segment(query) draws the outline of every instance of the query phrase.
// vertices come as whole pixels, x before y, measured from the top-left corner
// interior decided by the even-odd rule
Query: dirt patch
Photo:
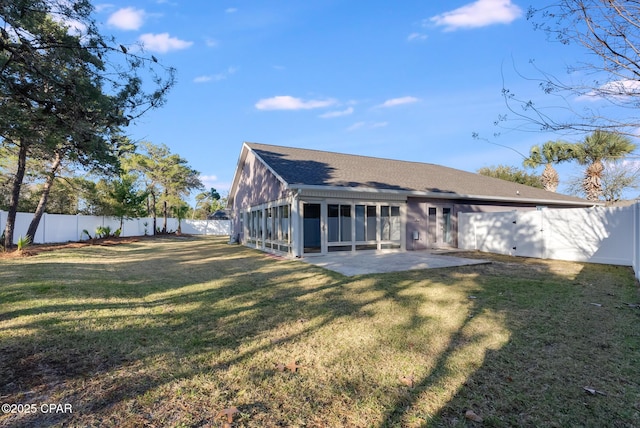
[[[95,245],[102,246],[108,246],[133,243],[142,240],[147,240],[156,238],[156,236],[136,236],[132,237],[113,237],[98,239],[92,239],[83,241],[51,244],[32,244],[22,251],[15,249],[8,251],[0,251],[0,259],[14,258],[19,257],[27,257],[37,255],[44,252],[78,248]]]

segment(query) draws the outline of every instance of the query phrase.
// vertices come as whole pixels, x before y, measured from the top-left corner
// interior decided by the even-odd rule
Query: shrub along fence
[[[49,214],[45,213],[42,217],[34,239],[34,243],[60,243],[64,242],[85,240],[89,237],[82,231],[86,230],[94,238],[98,227],[109,227],[112,233],[120,228],[120,222],[118,218],[100,216]],[[200,235],[231,235],[231,220],[198,220],[184,219],[181,224],[182,233]],[[137,236],[153,234],[153,218],[140,218],[136,219],[124,220],[120,236]],[[25,235],[32,218],[33,213],[17,213],[14,231],[14,245],[21,236]],[[8,212],[0,210],[0,233],[4,232]],[[178,227],[178,220],[170,217],[167,221],[167,230],[176,231]],[[162,227],[163,218],[157,218],[157,226]]]
[[[518,211],[495,213],[468,213],[460,214],[458,220],[458,248],[519,256],[631,266],[640,280],[640,203],[626,207],[596,207],[581,209],[543,209],[535,211]]]

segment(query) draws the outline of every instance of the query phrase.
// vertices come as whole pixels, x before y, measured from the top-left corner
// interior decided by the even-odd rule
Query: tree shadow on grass
[[[71,271],[57,268],[53,259],[20,265],[25,282],[8,287],[13,300],[0,305],[0,392],[4,402],[28,403],[65,402],[73,404],[74,414],[44,414],[0,415],[0,425],[11,427],[53,425],[175,425],[200,426],[211,423],[222,406],[237,405],[241,411],[237,426],[315,425],[352,426],[470,426],[463,413],[472,408],[491,426],[546,425],[557,421],[589,425],[588,415],[576,420],[575,414],[585,397],[580,389],[587,373],[586,359],[576,358],[576,351],[606,369],[616,369],[608,358],[629,357],[629,347],[636,346],[638,338],[615,326],[628,325],[635,314],[624,308],[617,312],[608,305],[637,293],[617,268],[606,271],[604,281],[614,285],[605,291],[597,285],[604,271],[582,264],[573,275],[557,272],[544,263],[524,264],[511,259],[490,265],[349,278],[295,261],[277,261],[245,248],[197,239],[182,245],[159,246],[149,259],[144,248],[119,249],[118,268],[104,269],[105,263],[81,263],[74,282],[58,292]],[[615,403],[634,400],[616,393],[602,399],[597,411],[608,411],[626,427],[634,415],[621,413]],[[274,363],[301,362],[301,373],[274,370]],[[640,378],[634,358],[628,358],[624,370],[630,380]],[[592,386],[613,391],[611,378]],[[574,418],[560,418],[568,402]],[[400,376],[413,376],[413,385],[402,384]],[[39,284],[48,287],[41,295],[32,290]],[[106,258],[111,249],[91,255]],[[590,305],[592,299],[603,303],[604,307]]]
[[[458,268],[457,273],[477,273],[477,290],[472,297],[469,316],[453,334],[447,347],[439,356],[436,365],[424,376],[416,379],[414,384],[387,412],[381,427],[402,426],[464,427],[487,426],[575,426],[596,427],[603,426],[632,427],[640,424],[640,408],[637,403],[640,396],[640,360],[634,357],[640,350],[640,335],[630,326],[640,318],[640,313],[624,302],[639,302],[637,283],[629,269],[624,267],[562,262],[548,262],[501,257],[497,257],[493,265]],[[486,324],[484,333],[478,326],[478,318],[492,316],[505,331],[504,340],[489,339],[493,333]],[[484,341],[474,357],[464,350]],[[606,393],[593,395],[585,391],[584,386]],[[476,417],[482,418],[482,424],[472,420]]]
[[[30,280],[24,284],[13,284],[0,319],[0,372],[0,396],[13,402],[39,402],[52,395],[75,402],[74,414],[37,414],[3,415],[2,426],[45,425],[73,421],[74,416],[105,413],[114,406],[180,379],[189,379],[205,373],[222,371],[262,351],[289,343],[339,318],[362,309],[339,292],[342,277],[296,262],[275,262],[260,253],[240,247],[224,247],[210,250],[229,254],[222,262],[192,263],[207,258],[207,254],[180,251],[177,256],[166,250],[154,256],[154,277],[148,278],[147,259],[130,257],[123,247],[125,260],[120,260],[116,269],[106,269],[102,263],[83,263],[73,271],[73,285],[68,282],[67,272],[52,262],[41,263],[36,259],[19,267]],[[157,359],[171,362],[192,361],[184,367],[160,373],[149,373],[144,366]],[[295,323],[303,316],[314,321],[279,333],[278,326]],[[246,339],[262,336],[266,338],[250,349],[241,349]],[[313,294],[322,294],[324,298],[299,305],[298,300]],[[181,264],[189,264],[190,270],[175,273]],[[32,289],[46,284],[44,294]],[[86,390],[78,389],[78,385],[89,385]]]

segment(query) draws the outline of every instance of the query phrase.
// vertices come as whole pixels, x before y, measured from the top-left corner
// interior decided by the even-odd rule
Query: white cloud
[[[140,36],[139,39],[147,50],[163,53],[171,51],[189,48],[193,43],[193,42],[181,40],[174,37],[170,37],[168,33],[154,34],[148,33]]]
[[[207,174],[198,176],[201,182],[202,182],[206,189],[215,188],[219,192],[222,197],[225,197],[231,186],[231,183],[222,181],[219,181],[218,175],[205,175]]]
[[[359,129],[365,126],[366,123],[364,122],[356,122],[349,127],[348,126],[347,131],[354,131]]]
[[[419,99],[415,97],[410,96],[407,96],[403,97],[391,99],[390,99],[386,101],[377,107],[385,108],[397,106],[400,105],[414,103],[419,101]]]
[[[71,5],[66,1],[60,1],[62,2],[51,4],[50,17],[55,21],[66,27],[67,33],[72,35],[81,37],[86,34],[87,27],[85,23],[74,19],[69,18],[64,10],[65,7],[70,7]],[[11,29],[11,27],[6,27],[6,29]]]
[[[614,98],[637,97],[640,93],[640,82],[636,80],[625,79],[623,80],[618,80],[609,82],[602,85],[598,88],[588,92],[582,95],[577,98],[578,101],[597,101],[606,98]]]
[[[453,31],[459,29],[479,28],[495,24],[508,24],[521,17],[523,12],[521,8],[514,4],[509,0],[476,0],[476,1],[456,9],[430,18],[429,21],[438,26],[443,26],[448,31]]]
[[[143,25],[145,14],[144,10],[129,7],[116,10],[108,19],[107,24],[123,30],[138,30]]]
[[[100,13],[104,11],[106,11],[115,7],[115,5],[108,3],[103,3],[101,4],[97,4],[95,5],[95,9],[96,13]]]
[[[236,8],[229,8],[225,9],[225,12],[228,13],[234,13],[238,11],[238,9]]]
[[[319,116],[321,118],[333,118],[337,117],[346,116],[352,114],[354,111],[353,107],[348,107],[347,109],[339,111],[333,111],[325,113]]]
[[[213,80],[213,77],[208,75],[202,75],[204,76],[199,76],[193,79],[194,83],[205,83],[210,81]]]
[[[68,33],[77,36],[81,36],[86,34],[87,26],[83,23],[77,20],[69,19],[61,19],[59,22],[67,28]]]
[[[409,42],[416,41],[423,41],[427,39],[429,37],[425,34],[420,33],[416,32],[413,32],[415,33],[411,33],[407,38],[407,41],[411,41]]]
[[[360,121],[362,122],[357,122],[353,124],[349,127],[347,129],[348,132],[355,131],[361,129],[373,129],[380,128],[388,126],[388,122],[368,122]]]
[[[259,100],[254,106],[259,110],[303,110],[327,107],[335,104],[337,102],[331,99],[323,100],[302,100],[302,99],[289,96],[277,96]]]
[[[220,81],[225,79],[231,75],[235,74],[238,68],[233,67],[229,67],[228,69],[220,73],[213,75],[205,75],[194,78],[194,83],[204,83],[212,81]]]
[[[203,184],[206,183],[212,183],[217,181],[218,179],[219,178],[215,175],[200,175],[199,177]]]

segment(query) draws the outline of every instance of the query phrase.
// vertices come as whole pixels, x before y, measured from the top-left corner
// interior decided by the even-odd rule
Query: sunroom
[[[403,219],[405,215],[405,203],[395,203],[367,201],[331,200],[321,200],[293,198],[293,203],[278,201],[249,208],[242,217],[244,242],[248,245],[260,249],[295,256],[315,255],[343,251],[392,250],[404,249],[403,231]]]

